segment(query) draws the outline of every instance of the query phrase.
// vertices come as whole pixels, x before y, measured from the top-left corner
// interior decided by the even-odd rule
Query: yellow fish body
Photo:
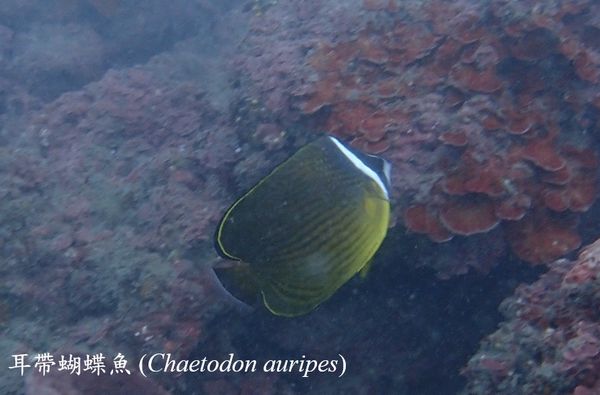
[[[390,216],[389,187],[390,164],[378,157],[357,152],[330,136],[324,136],[303,147],[275,169],[229,208],[218,226],[215,243],[219,253],[224,257],[245,263],[235,267],[235,283],[249,289],[258,288],[266,307],[275,315],[294,316],[306,314],[327,299],[346,282],[369,263],[380,246],[387,232]]]

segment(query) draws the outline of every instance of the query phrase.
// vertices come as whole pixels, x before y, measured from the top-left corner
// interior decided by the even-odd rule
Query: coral
[[[313,79],[314,71],[307,67],[306,51],[317,45],[320,37],[333,37],[344,31],[350,30],[364,18],[362,14],[357,12],[357,0],[342,2],[278,2],[250,19],[250,31],[244,39],[245,45],[239,50],[234,60],[235,67],[240,73],[240,81],[243,85],[242,93],[256,100],[261,99],[265,109],[274,113],[277,117],[290,123],[297,119],[290,106],[294,98],[289,93],[302,94],[309,90],[314,91],[306,82]],[[321,95],[332,95],[333,93],[323,89]]]
[[[519,286],[514,294],[501,304],[501,310],[505,318],[499,329],[484,340],[478,353],[472,357],[463,372],[468,379],[468,385],[465,393],[483,393],[506,394],[524,393],[531,394],[595,394],[600,383],[600,319],[597,308],[600,297],[600,240],[584,248],[576,261],[559,260],[549,264],[550,270],[533,284]]]
[[[279,49],[270,47],[264,34],[250,34],[247,52],[261,51],[250,68],[247,62],[239,65],[248,75],[266,103],[279,84],[292,93],[281,106],[266,106],[283,120],[299,120],[344,139],[357,148],[384,156],[393,163],[394,196],[401,208],[396,211],[410,230],[428,235],[437,242],[450,240],[452,235],[469,236],[501,227],[512,250],[523,260],[545,264],[579,247],[575,219],[590,208],[597,195],[597,160],[595,150],[587,147],[594,142],[597,115],[598,95],[591,92],[597,88],[600,59],[595,33],[600,29],[594,14],[598,6],[589,1],[557,1],[546,7],[535,1],[509,3],[498,0],[473,4],[452,4],[444,1],[404,2],[392,1],[363,1],[351,27],[345,28],[347,19],[340,13],[337,34],[315,27],[335,12],[321,4],[322,17],[312,14],[309,19],[292,8],[273,6],[262,19],[268,27],[284,9],[308,24],[298,27],[286,25],[286,34],[297,32],[295,46],[306,53],[287,54],[285,71],[271,57],[283,57]],[[510,233],[518,227],[521,238],[540,245],[523,248]],[[557,231],[545,233],[531,223],[552,223]],[[542,254],[530,252],[543,249],[551,240],[561,245]],[[282,36],[280,24],[271,31],[278,41]],[[279,76],[267,81],[263,73]],[[463,243],[462,238],[453,238],[452,243]]]
[[[495,321],[488,313],[513,277],[507,250],[534,264],[548,263],[578,247],[596,195],[600,67],[598,5],[589,0],[452,2],[438,0],[256,1],[243,12],[228,12],[230,19],[211,19],[237,1],[149,1],[141,8],[132,2],[92,0],[65,1],[62,8],[40,0],[6,0],[0,20],[0,98],[0,320],[3,354],[65,350],[75,353],[120,351],[134,358],[145,352],[166,351],[179,358],[227,352],[283,358],[306,352],[330,359],[323,345],[350,357],[350,370],[343,381],[324,375],[300,384],[285,375],[223,376],[158,375],[141,383],[137,378],[116,382],[108,376],[93,386],[84,378],[28,376],[25,389],[17,375],[0,382],[2,393],[165,392],[183,393],[192,388],[209,393],[291,393],[319,387],[352,393],[440,393],[431,372],[448,375]],[[327,305],[300,321],[281,320],[258,312],[250,317],[237,315],[239,306],[222,289],[210,267],[217,262],[210,238],[225,207],[296,147],[313,138],[312,131],[332,133],[366,152],[380,154],[393,163],[394,221],[430,238],[392,232],[367,282],[354,281]],[[595,246],[587,249],[579,262],[550,262],[550,272],[502,305],[508,321],[464,370],[474,393],[595,393],[600,388],[597,271]],[[433,268],[442,278],[489,270],[505,257],[505,265],[486,278],[475,274],[440,283],[419,266]],[[339,331],[358,321],[363,323],[361,331]],[[485,298],[472,298],[482,287],[490,291]],[[447,333],[466,333],[448,343]],[[229,81],[229,66],[240,72]],[[173,48],[147,62],[150,55]],[[316,336],[305,336],[309,324]]]
[[[494,228],[499,222],[495,212],[493,203],[487,200],[482,200],[475,198],[466,199],[456,198],[456,199],[447,201],[440,209],[439,217],[441,222],[451,233],[468,236],[479,233],[484,233]]]
[[[575,226],[567,220],[561,218],[557,218],[553,215],[535,213],[527,216],[524,220],[517,222],[511,222],[506,225],[506,229],[507,239],[516,254],[529,262],[536,264],[549,262],[557,257],[562,256],[576,249],[580,246],[581,242],[579,235],[575,230]]]
[[[215,258],[212,252],[212,232],[229,199],[229,181],[233,176],[238,144],[237,136],[228,119],[211,107],[198,83],[164,82],[148,66],[109,72],[99,81],[80,90],[65,94],[38,110],[31,111],[17,130],[19,134],[0,146],[0,194],[4,202],[0,211],[0,253],[4,262],[0,287],[3,293],[19,309],[11,309],[11,322],[24,322],[10,335],[31,349],[45,348],[70,350],[96,346],[138,356],[141,349],[168,350],[176,355],[186,356],[209,335],[205,329],[214,316],[232,307],[209,268]],[[33,382],[32,388],[55,385],[55,381]],[[165,376],[160,385],[173,386]]]

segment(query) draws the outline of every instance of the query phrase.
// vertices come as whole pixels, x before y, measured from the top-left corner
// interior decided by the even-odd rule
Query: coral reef
[[[6,0],[0,13],[0,290],[1,355],[46,352],[125,354],[132,361],[145,352],[169,352],[178,358],[239,353],[251,358],[296,358],[304,352],[323,359],[338,351],[351,359],[351,371],[342,379],[320,376],[307,380],[287,374],[225,375],[158,375],[151,380],[38,376],[35,371],[23,378],[2,366],[0,392],[9,394],[36,393],[203,393],[439,393],[439,377],[454,390],[463,383],[456,373],[483,334],[495,328],[497,305],[518,283],[542,272],[540,268],[517,264],[516,256],[533,264],[548,264],[550,271],[532,285],[524,285],[501,305],[507,321],[483,345],[464,370],[469,393],[569,393],[583,395],[600,392],[597,271],[600,241],[586,248],[577,261],[558,260],[598,233],[594,202],[597,195],[600,62],[600,7],[591,0],[450,2],[439,0],[262,1],[148,1],[143,8],[133,1],[97,0],[61,0],[61,6],[38,0]],[[366,282],[355,278],[341,293],[308,317],[286,321],[259,312],[247,317],[218,284],[210,267],[219,262],[211,246],[214,227],[227,206],[297,147],[314,138],[313,132],[329,132],[368,152],[380,154],[393,163],[394,220],[411,231],[392,230]]]
[[[273,6],[261,17],[269,32],[257,31],[248,42],[248,57],[237,66],[248,74],[266,108],[284,119],[297,119],[342,138],[361,149],[382,155],[392,161],[397,216],[410,230],[428,235],[434,242],[445,242],[455,238],[452,244],[461,249],[466,235],[485,234],[489,240],[501,236],[519,258],[534,264],[547,263],[578,248],[582,240],[576,228],[579,216],[590,208],[597,196],[598,158],[591,144],[596,144],[594,129],[598,127],[598,73],[600,54],[595,34],[600,28],[597,18],[598,5],[590,1],[557,1],[546,7],[535,1],[507,2],[499,1],[450,3],[436,0],[421,2],[378,1],[364,0],[359,16],[350,16],[320,3],[322,16],[305,14],[296,6]],[[336,33],[329,31],[324,18],[335,18]],[[298,16],[276,23],[284,11]],[[298,52],[290,53],[277,48],[295,48]],[[503,230],[490,236],[489,232],[494,228]],[[280,87],[292,94],[281,95]],[[295,26],[290,21],[307,21]]]
[[[165,84],[148,68],[133,68],[122,71],[109,71],[99,82],[88,85],[82,90],[67,93],[27,117],[27,124],[21,125],[19,137],[9,140],[0,150],[3,207],[0,214],[3,225],[0,240],[3,263],[0,290],[9,307],[0,317],[12,330],[5,335],[14,345],[3,348],[4,353],[67,350],[84,354],[95,347],[136,356],[143,350],[166,350],[176,355],[188,355],[208,333],[205,328],[215,315],[232,308],[209,268],[215,258],[212,252],[212,232],[226,204],[238,148],[237,135],[226,118],[211,107],[198,84],[175,82]],[[44,384],[51,388],[55,381],[34,380],[34,389]],[[3,387],[3,392],[11,393],[15,388]]]
[[[600,386],[600,318],[597,307],[600,295],[600,239],[594,243],[584,248],[576,261],[560,260],[550,263],[550,271],[532,284],[519,286],[514,295],[504,301],[500,306],[505,319],[498,330],[483,341],[479,351],[470,360],[463,372],[469,380],[465,393],[474,394],[484,393],[505,394],[567,394],[580,395],[597,393]]]
[[[243,94],[260,100],[266,110],[272,112],[279,121],[289,124],[297,119],[297,113],[292,111],[291,104],[292,99],[291,92],[301,93],[307,87],[305,82],[310,80],[312,72],[305,64],[306,53],[324,37],[333,37],[345,31],[349,30],[364,18],[360,10],[360,0],[350,0],[342,2],[315,1],[301,2],[275,2],[255,13],[250,20],[249,32],[244,40],[244,44],[233,63],[240,73]]]

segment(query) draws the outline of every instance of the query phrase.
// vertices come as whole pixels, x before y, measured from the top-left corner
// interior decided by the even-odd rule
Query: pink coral
[[[402,172],[395,173],[398,180],[406,177],[406,161],[429,170],[437,166],[435,176],[410,186],[403,183],[395,188],[396,195],[413,207],[425,207],[426,217],[438,216],[441,224],[452,234],[469,235],[488,231],[501,222],[510,234],[511,224],[534,216],[544,216],[544,207],[559,212],[585,212],[596,198],[595,175],[598,167],[595,153],[581,149],[589,140],[572,141],[564,127],[559,127],[562,103],[548,83],[538,79],[532,62],[551,58],[559,52],[557,35],[563,32],[557,23],[550,23],[546,18],[558,18],[559,13],[541,17],[537,13],[531,26],[524,20],[497,20],[484,24],[477,13],[465,13],[440,1],[431,1],[422,7],[427,12],[421,13],[395,2],[365,2],[365,6],[380,23],[367,25],[343,41],[321,44],[310,54],[309,62],[318,76],[311,88],[301,92],[301,112],[310,116],[323,112],[325,128],[331,133],[350,140],[359,148],[388,157]],[[548,262],[578,247],[580,239],[573,228],[556,229],[551,237],[539,227],[520,226],[520,234],[543,250],[545,240],[554,240],[560,247],[549,250],[544,257],[530,254],[510,243],[518,257],[533,262]],[[435,220],[417,220],[417,212],[410,208],[405,219],[408,228],[420,233],[429,233],[434,240],[448,240],[434,224]],[[513,59],[528,77],[526,81],[515,71],[504,72],[500,65]],[[431,147],[437,143],[447,145],[448,149],[438,149],[423,162],[417,160],[425,146]],[[431,93],[432,87],[449,93],[448,108]],[[465,219],[470,216],[484,222],[467,226]],[[401,144],[408,134],[413,134],[412,145]],[[406,190],[417,189],[414,199],[407,199]],[[589,157],[590,166],[580,165],[583,156]],[[543,220],[559,224],[565,221],[548,219]],[[576,11],[566,8],[561,12],[569,14]],[[488,6],[494,12],[498,4],[494,3]],[[524,235],[524,228],[534,233]]]
[[[278,38],[253,33],[247,51],[259,51],[263,61],[241,70],[250,72],[254,88],[265,98],[278,88],[262,74],[272,65],[271,56],[283,57],[281,47],[265,43],[290,38],[293,30],[305,53],[286,53],[286,71],[276,74],[285,80],[279,86],[288,86],[288,107],[270,109],[282,119],[304,122],[314,129],[327,131],[352,143],[355,147],[384,156],[393,163],[394,196],[402,207],[396,212],[413,216],[401,217],[409,229],[428,234],[435,240],[449,240],[434,223],[441,223],[450,234],[472,234],[465,229],[454,232],[450,223],[449,209],[458,196],[463,196],[462,209],[466,209],[471,197],[473,213],[483,206],[494,207],[495,219],[486,221],[489,226],[474,227],[478,233],[491,229],[497,222],[508,232],[511,223],[520,223],[532,215],[562,217],[557,223],[566,223],[566,217],[582,216],[591,206],[597,197],[596,178],[598,166],[595,153],[584,148],[593,142],[594,135],[575,131],[591,129],[593,120],[586,115],[599,101],[593,88],[587,88],[588,83],[596,84],[597,46],[593,37],[600,24],[592,15],[597,6],[586,0],[576,2],[558,1],[544,7],[535,1],[508,3],[500,0],[483,3],[453,4],[437,0],[419,3],[387,1],[363,1],[363,12],[338,13],[321,3],[322,15],[335,16],[338,27],[333,33],[316,14],[297,16],[307,23],[294,30],[277,28],[273,32]],[[561,248],[547,254],[543,261],[552,260],[576,247],[577,230],[570,226],[562,231]],[[292,7],[274,6],[266,16],[269,21],[284,12],[297,12]],[[519,248],[513,248],[520,258],[527,260],[534,258]],[[529,236],[528,240],[546,240],[541,234]],[[538,227],[522,226],[535,232]],[[411,207],[420,207],[419,215]]]
[[[34,310],[52,325],[31,332],[21,331],[15,335],[33,348],[40,347],[53,328],[60,328],[61,335],[50,346],[73,350],[76,345],[109,347],[118,345],[123,353],[144,348],[171,351],[174,355],[187,356],[207,336],[206,325],[214,315],[230,308],[210,270],[213,230],[229,198],[229,180],[233,175],[238,143],[236,134],[226,117],[216,111],[204,97],[206,92],[197,84],[169,82],[159,79],[152,68],[147,66],[107,73],[101,80],[78,91],[67,93],[28,116],[19,140],[10,142],[14,154],[6,155],[7,147],[0,146],[2,193],[5,204],[1,214],[14,228],[3,234],[0,243],[11,268],[1,284],[10,284],[11,293],[29,308],[11,312],[16,317],[26,317]],[[32,379],[30,392],[61,389],[54,379],[41,382]],[[84,393],[87,383],[68,383],[65,393]],[[202,252],[202,257],[194,257],[194,265],[181,257],[192,248]],[[157,386],[147,381],[147,392],[160,387],[171,379],[165,376]],[[113,392],[114,382],[108,379],[104,392]],[[134,380],[123,385],[141,385]],[[34,306],[46,305],[42,312]],[[53,269],[47,271],[39,262]],[[121,339],[130,339],[126,346]]]
[[[519,286],[514,295],[503,302],[501,308],[506,319],[497,331],[484,340],[478,353],[472,357],[463,372],[469,380],[468,393],[488,393],[507,394],[523,391],[530,393],[569,393],[582,394],[593,393],[600,383],[600,321],[597,314],[596,307],[600,293],[600,239],[594,243],[584,248],[576,261],[559,260],[550,264],[550,271],[533,284]],[[511,377],[520,378],[515,381]],[[502,369],[497,369],[501,363]]]

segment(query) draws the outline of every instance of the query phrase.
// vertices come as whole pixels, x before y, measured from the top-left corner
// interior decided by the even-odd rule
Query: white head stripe
[[[383,171],[386,178],[387,184],[387,185],[391,185],[391,165],[388,161],[384,160],[384,164]]]
[[[375,171],[374,171],[363,162],[353,153],[335,138],[331,136],[328,136],[336,145],[338,148],[352,163],[357,168],[377,183],[384,193],[385,197],[389,200],[388,191],[383,181]],[[384,173],[386,170],[384,166]]]

